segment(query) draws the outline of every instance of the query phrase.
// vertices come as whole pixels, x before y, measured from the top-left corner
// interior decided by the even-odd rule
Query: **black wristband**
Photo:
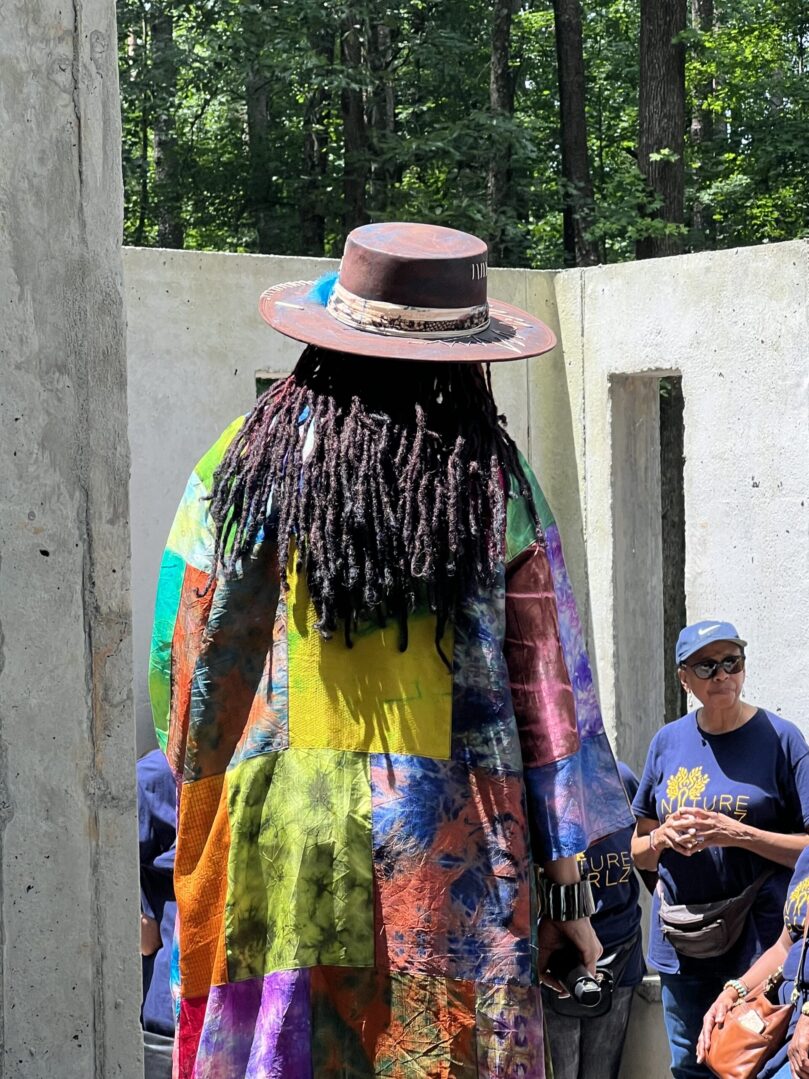
[[[586,879],[574,884],[558,884],[551,881],[547,876],[541,875],[539,881],[540,914],[554,921],[569,921],[592,916],[595,912],[595,904],[590,881]]]

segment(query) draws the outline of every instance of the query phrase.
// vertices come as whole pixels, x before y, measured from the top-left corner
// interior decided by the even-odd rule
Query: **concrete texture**
[[[127,425],[121,244],[120,130],[113,0],[40,1],[0,3],[0,299],[0,752],[0,925],[2,1073],[8,1079],[132,1079],[141,1074],[139,1027],[138,892],[131,684]]]
[[[670,1062],[670,1052],[660,1004],[660,984],[656,976],[649,975],[638,988],[633,999],[628,1031],[621,1062],[620,1079],[671,1079]]]
[[[644,748],[663,718],[659,660],[650,659],[643,635],[657,636],[656,511],[655,478],[630,447],[631,436],[616,433],[628,421],[637,423],[637,438],[647,443],[646,465],[654,458],[654,393],[642,387],[666,373],[683,375],[685,435],[686,597],[689,620],[716,617],[732,620],[750,643],[746,698],[786,716],[809,734],[809,670],[805,665],[809,636],[805,612],[809,606],[809,364],[807,358],[809,243],[796,242],[573,272],[582,279],[582,311],[564,308],[563,328],[581,332],[585,486],[584,517],[594,648],[600,679],[602,705],[619,751],[634,767],[642,766]]]

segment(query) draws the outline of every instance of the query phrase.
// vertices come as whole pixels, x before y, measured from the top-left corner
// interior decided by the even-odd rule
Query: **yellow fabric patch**
[[[404,754],[444,759],[450,756],[452,706],[452,676],[435,649],[435,618],[428,613],[412,615],[408,621],[408,649],[400,653],[397,626],[361,628],[354,636],[351,650],[338,638],[325,642],[315,628],[316,614],[302,573],[299,577],[291,566],[288,577],[290,587],[288,629],[289,683],[289,744],[291,748],[333,749],[372,753]],[[454,639],[449,626],[441,643],[445,653],[452,662]]]

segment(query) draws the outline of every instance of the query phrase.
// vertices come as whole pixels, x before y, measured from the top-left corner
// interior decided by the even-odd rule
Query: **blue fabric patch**
[[[578,855],[601,838],[634,824],[627,797],[620,779],[606,733],[582,739],[580,749],[569,757],[537,767],[526,768],[524,773],[535,847],[534,857],[537,862]]]

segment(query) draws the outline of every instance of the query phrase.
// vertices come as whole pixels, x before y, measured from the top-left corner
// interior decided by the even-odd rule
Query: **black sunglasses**
[[[720,667],[727,675],[739,673],[745,668],[745,654],[727,656],[720,660],[705,660],[692,664],[683,663],[680,665],[692,671],[697,678],[704,680],[713,678]]]

